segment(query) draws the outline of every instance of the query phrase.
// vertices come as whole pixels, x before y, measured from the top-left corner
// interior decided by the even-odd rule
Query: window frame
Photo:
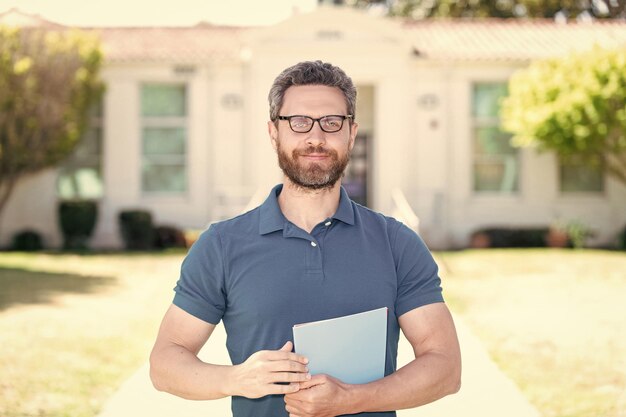
[[[470,156],[470,173],[469,184],[472,195],[479,197],[515,198],[522,195],[522,150],[515,147],[515,154],[510,156],[515,160],[516,169],[515,188],[509,191],[482,189],[478,189],[478,182],[476,176],[476,169],[479,164],[489,160],[494,160],[505,164],[510,154],[499,153],[494,155],[477,153],[478,130],[482,128],[495,128],[505,135],[512,136],[501,129],[501,123],[499,115],[482,116],[477,114],[475,106],[475,100],[477,88],[481,85],[494,86],[498,85],[507,87],[508,80],[471,80],[469,87],[469,104]]]
[[[178,81],[149,80],[139,83],[139,136],[140,161],[139,166],[139,186],[142,197],[150,198],[157,197],[172,198],[187,197],[190,191],[189,188],[190,183],[189,172],[189,158],[190,136],[189,132],[190,96],[189,92],[190,88],[189,83]],[[184,95],[184,114],[181,116],[172,116],[144,115],[143,108],[143,89],[150,86],[161,86],[182,87]],[[173,162],[178,157],[178,161],[174,162],[156,164],[163,166],[173,166],[182,165],[183,169],[184,185],[183,190],[148,190],[145,186],[145,170],[146,164],[151,157],[164,158],[171,157]],[[167,154],[155,155],[146,154],[145,149],[145,128],[182,128],[184,132],[184,152],[181,154]]]
[[[601,184],[601,190],[563,190],[563,169],[566,162],[562,158],[555,154],[555,160],[557,183],[557,191],[560,197],[564,198],[575,197],[602,197],[606,196],[607,190],[607,177],[606,173],[602,171],[600,172]],[[576,165],[576,161],[571,161],[569,165]],[[579,165],[577,168],[585,168]]]

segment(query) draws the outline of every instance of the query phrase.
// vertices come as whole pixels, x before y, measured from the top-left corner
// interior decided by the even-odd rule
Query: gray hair
[[[357,91],[350,77],[340,68],[331,64],[318,60],[301,62],[282,71],[275,79],[270,89],[268,97],[269,103],[269,113],[271,121],[276,121],[283,103],[284,94],[288,88],[292,86],[313,85],[322,85],[339,88],[342,92],[345,98],[347,107],[347,113],[355,117]]]

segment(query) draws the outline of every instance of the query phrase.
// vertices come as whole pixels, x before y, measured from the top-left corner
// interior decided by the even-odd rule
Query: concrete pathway
[[[513,382],[504,375],[491,360],[479,341],[457,317],[455,321],[461,345],[463,361],[462,387],[460,392],[431,404],[416,409],[399,411],[398,417],[540,417],[539,413],[523,396]],[[213,401],[187,401],[174,396],[156,391],[150,383],[147,363],[121,386],[119,390],[107,403],[99,417],[134,417],[139,416],[162,417],[232,417],[229,398]],[[221,324],[215,330],[209,341],[200,353],[200,357],[218,363],[230,363],[225,347],[225,335]],[[407,341],[401,337],[399,349],[398,363],[399,367],[412,359],[412,349]]]

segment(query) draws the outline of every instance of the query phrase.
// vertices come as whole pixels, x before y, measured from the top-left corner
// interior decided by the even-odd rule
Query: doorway
[[[372,193],[369,173],[372,172],[371,161],[369,157],[373,142],[374,122],[374,87],[370,85],[358,85],[357,90],[356,121],[359,126],[359,130],[351,156],[350,162],[346,169],[342,184],[346,190],[351,199],[360,204],[368,207]]]

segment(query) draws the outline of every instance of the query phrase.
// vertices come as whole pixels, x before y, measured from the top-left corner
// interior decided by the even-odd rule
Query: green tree
[[[19,179],[25,176],[59,164],[72,153],[86,127],[89,108],[101,97],[104,87],[98,75],[102,60],[102,56],[97,39],[77,31],[46,31],[38,29],[19,29],[0,26],[0,216]]]
[[[592,51],[570,55],[564,58],[538,61],[513,75],[509,83],[509,96],[502,101],[501,116],[503,128],[513,133],[515,144],[521,146],[534,146],[541,150],[555,151],[561,158],[574,158],[602,170],[626,185],[626,49],[604,49],[597,47]]]
[[[622,0],[345,0],[345,4],[357,7],[364,8],[375,6],[385,8],[390,15],[418,18],[446,17],[455,18],[465,17],[474,18],[494,17],[499,18],[516,18],[520,17],[543,18],[554,18],[560,11],[565,17],[574,18],[582,14],[597,18],[626,18],[626,1]]]

